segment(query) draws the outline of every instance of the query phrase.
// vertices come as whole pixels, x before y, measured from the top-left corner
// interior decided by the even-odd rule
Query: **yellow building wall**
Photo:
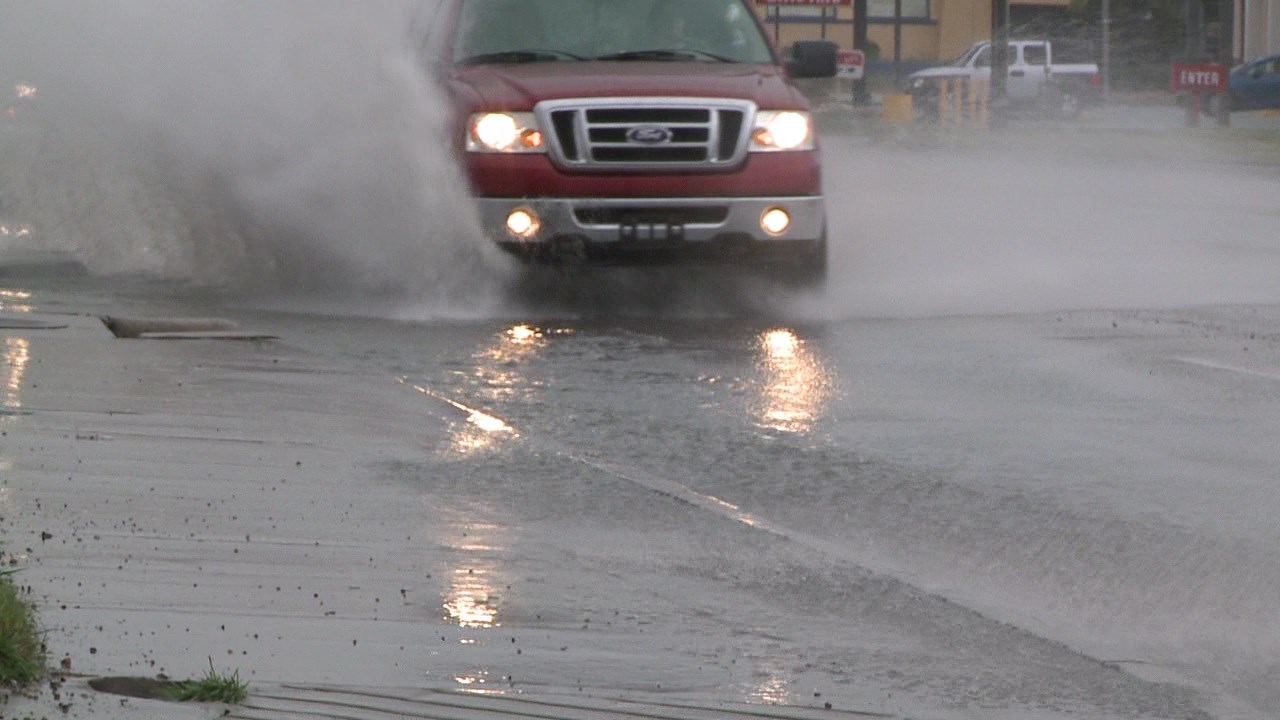
[[[907,61],[930,61],[938,59],[936,48],[939,46],[939,35],[940,29],[938,25],[913,25],[903,25],[902,32],[902,48],[901,59]],[[881,60],[892,60],[894,56],[894,30],[892,25],[871,25],[868,31],[868,38],[877,44],[881,51]]]
[[[944,59],[956,57],[975,42],[991,38],[992,10],[991,0],[933,0],[933,14],[939,29],[938,45],[934,49],[936,54],[933,59]]]

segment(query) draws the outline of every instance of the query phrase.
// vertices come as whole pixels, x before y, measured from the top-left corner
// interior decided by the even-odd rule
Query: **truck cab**
[[[439,0],[419,22],[422,53],[451,99],[451,147],[468,180],[488,240],[528,261],[597,264],[642,264],[701,261],[751,266],[820,283],[826,272],[826,218],[817,142],[808,102],[791,78],[835,73],[835,52],[809,46],[786,66],[746,0]]]
[[[1005,100],[1011,108],[1036,110],[1052,117],[1074,118],[1087,106],[1100,100],[1100,78],[1098,65],[1090,59],[1091,45],[1035,39],[1017,39],[1007,42]],[[939,89],[944,81],[961,81],[977,88],[989,89],[993,62],[992,42],[984,40],[974,44],[950,63],[918,71],[908,76],[908,89],[913,98],[913,105],[927,116],[936,113]]]

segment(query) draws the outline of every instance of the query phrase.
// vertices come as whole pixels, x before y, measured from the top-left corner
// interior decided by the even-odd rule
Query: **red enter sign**
[[[837,54],[837,76],[857,80],[863,79],[865,70],[865,53],[861,50],[852,50],[840,49]]]
[[[1174,63],[1172,67],[1170,86],[1172,91],[1193,91],[1222,93],[1227,91],[1227,68],[1223,65],[1211,63]]]

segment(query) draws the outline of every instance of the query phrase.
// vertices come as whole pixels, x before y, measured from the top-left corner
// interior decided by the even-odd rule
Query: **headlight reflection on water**
[[[509,327],[497,335],[492,342],[479,349],[472,357],[474,364],[467,379],[477,391],[477,396],[487,401],[502,402],[521,398],[536,390],[537,384],[531,381],[521,364],[539,357],[555,337],[571,335],[572,329],[553,328],[547,329],[521,323]]]
[[[543,332],[533,327],[523,324],[519,324],[510,328],[506,331],[505,336],[510,343],[519,346],[536,344],[541,345],[540,341],[544,336]]]
[[[519,435],[510,425],[500,418],[451,399],[424,386],[411,384],[404,377],[399,380],[421,393],[445,403],[466,414],[465,421],[451,424],[448,450],[460,455],[469,455],[488,449],[501,437],[514,437]]]
[[[510,589],[503,576],[501,559],[507,552],[503,526],[488,522],[469,522],[450,525],[447,547],[459,556],[450,564],[448,585],[444,590],[442,600],[443,620],[463,630],[457,642],[463,646],[481,646],[486,644],[486,631],[502,627],[502,593]],[[502,692],[488,688],[489,669],[472,665],[464,670],[452,670],[449,674],[460,689],[473,693]]]
[[[478,685],[482,685],[486,682],[488,674],[487,671],[478,671],[471,674],[459,675],[454,677],[455,682],[467,688]]]
[[[29,225],[25,224],[20,224],[12,225],[0,223],[0,238],[21,238],[31,236],[33,228]]]
[[[790,433],[805,433],[811,431],[831,393],[833,383],[830,375],[816,356],[793,330],[785,329],[772,329],[761,334],[758,339],[759,350],[757,363],[764,377],[757,417],[757,423],[768,429]]]
[[[792,698],[792,690],[788,682],[778,674],[771,673],[750,691],[750,701],[767,704],[780,705],[789,703]]]
[[[477,377],[483,380],[498,379],[500,386],[506,386],[502,381],[508,378],[504,371],[508,366],[533,357],[549,345],[548,331],[525,324],[516,324],[503,331],[489,344],[478,350],[472,357],[477,363],[475,371]]]
[[[499,596],[491,581],[491,573],[487,569],[469,568],[454,568],[448,595],[443,605],[449,620],[464,628],[477,629],[487,629],[501,626],[498,616]],[[463,644],[470,644],[464,639]]]
[[[445,620],[466,629],[489,629],[501,626],[499,614],[501,598],[500,589],[499,566],[495,558],[506,551],[499,537],[501,529],[498,525],[487,523],[469,523],[456,526],[453,531],[454,539],[447,544],[450,549],[462,555],[459,562],[453,565],[443,601]],[[467,645],[465,637],[462,642]]]
[[[32,296],[32,292],[19,290],[0,289],[0,311],[16,313],[29,313],[33,312],[33,306],[28,302]]]
[[[21,391],[26,369],[30,360],[30,345],[29,340],[19,337],[10,337],[5,339],[3,356],[5,363],[4,407],[11,410],[22,408],[21,397]]]

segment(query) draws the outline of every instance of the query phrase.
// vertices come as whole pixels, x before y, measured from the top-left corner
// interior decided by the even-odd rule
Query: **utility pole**
[[[1202,0],[1184,0],[1184,24],[1185,28],[1184,49],[1184,62],[1191,63],[1197,63],[1204,62],[1203,41],[1203,7]],[[1186,127],[1194,127],[1198,124],[1205,95],[1198,91],[1186,97],[1185,118]]]
[[[1202,0],[1184,0],[1185,22],[1185,53],[1187,62],[1204,62],[1204,8]]]
[[[1235,0],[1218,0],[1219,23],[1218,62],[1229,71],[1235,64],[1235,50],[1234,46],[1235,36]],[[1229,93],[1219,96],[1217,124],[1222,127],[1229,127],[1231,123],[1231,105]]]
[[[894,80],[895,88],[901,84],[902,35],[903,26],[902,21],[902,0],[894,0]]]
[[[868,41],[868,0],[853,0],[854,24],[854,49],[863,50],[865,59],[869,65]],[[853,81],[853,92],[852,105],[857,106],[866,105],[870,99],[870,94],[866,87],[866,73],[864,64],[863,77]]]
[[[990,97],[991,127],[995,128],[1004,126],[1009,59],[1008,54],[1009,0],[993,0],[992,19]]]
[[[1108,101],[1110,92],[1111,40],[1111,0],[1102,0],[1101,37],[1101,60],[1102,64],[1101,77],[1103,102]]]

